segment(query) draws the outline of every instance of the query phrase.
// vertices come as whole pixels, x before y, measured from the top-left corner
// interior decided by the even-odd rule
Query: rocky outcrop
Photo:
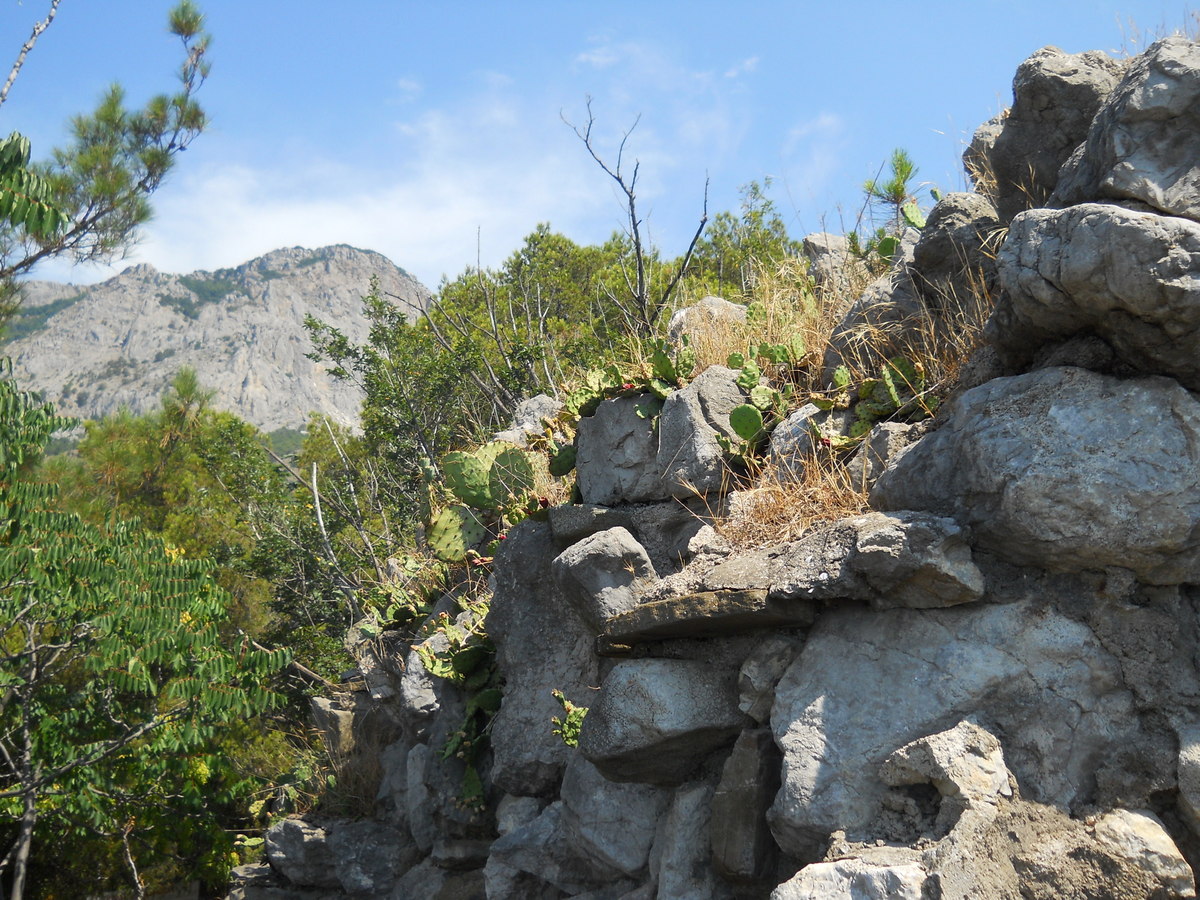
[[[214,406],[231,411],[264,431],[302,428],[314,410],[346,425],[357,426],[360,391],[353,383],[333,379],[323,366],[305,357],[313,348],[303,323],[308,315],[341,329],[352,342],[365,342],[369,326],[362,312],[362,300],[375,276],[384,295],[392,297],[412,317],[429,304],[430,291],[381,254],[340,245],[312,250],[297,248],[278,250],[233,268],[180,275],[159,272],[147,264],[135,265],[101,284],[85,286],[30,284],[16,327],[45,324],[4,347],[21,382],[45,395],[63,415],[97,419],[125,407],[138,414],[153,410],[181,367],[193,367],[202,386],[215,391]]]
[[[911,311],[934,334],[1003,293],[988,326],[988,352],[930,425],[882,425],[859,446],[853,479],[871,487],[871,511],[809,525],[798,538],[745,550],[721,541],[706,513],[675,498],[704,493],[704,507],[730,504],[713,447],[741,390],[724,368],[671,395],[656,422],[650,396],[608,399],[579,427],[579,480],[583,500],[512,528],[494,560],[487,625],[503,695],[470,770],[452,749],[488,696],[384,658],[371,703],[393,704],[403,732],[385,751],[378,829],[339,822],[283,822],[271,829],[268,858],[296,890],[336,895],[638,900],[1193,898],[1200,846],[1200,421],[1193,321],[1200,252],[1187,211],[1200,201],[1183,163],[1162,163],[1167,145],[1192,146],[1191,44],[1168,38],[1125,68],[1101,55],[1039,51],[1018,73],[1015,110],[987,132],[994,163],[1028,153],[1032,182],[1007,169],[999,216],[978,196],[948,196],[888,278],[869,289],[902,335]],[[845,425],[814,405],[779,425],[771,452],[782,466],[797,465]],[[1020,189],[1044,198],[1058,185],[1063,208],[1015,210]],[[840,327],[845,352],[855,329],[871,326],[862,297]],[[1015,214],[995,272],[989,271],[991,229]],[[586,705],[576,747],[564,715]],[[326,709],[330,733],[360,734]]]

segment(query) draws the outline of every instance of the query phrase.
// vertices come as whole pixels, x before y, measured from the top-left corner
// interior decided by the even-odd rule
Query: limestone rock
[[[668,325],[668,342],[676,346],[680,345],[685,334],[690,337],[714,331],[729,332],[746,322],[746,307],[715,296],[706,296],[694,305],[679,309],[672,315]]]
[[[772,579],[769,597],[791,600],[866,600],[878,609],[899,606],[929,608],[971,602],[982,596],[983,577],[973,560],[963,529],[952,519],[905,511],[887,515],[870,513],[838,521],[817,529],[788,547],[775,549],[769,569]]]
[[[584,623],[595,631],[599,631],[607,619],[634,608],[640,596],[658,577],[644,549],[625,528],[619,526],[590,535],[556,556],[552,565],[555,581],[563,595],[568,599]]]
[[[514,411],[512,424],[509,428],[493,435],[493,440],[504,441],[523,447],[527,445],[530,436],[542,434],[544,430],[543,419],[553,419],[562,409],[562,403],[549,395],[539,394],[533,397],[522,400]]]
[[[668,809],[662,818],[655,839],[654,851],[656,858],[651,864],[652,875],[656,876],[659,897],[684,898],[691,900],[733,900],[733,894],[729,886],[719,880],[713,870],[710,837],[711,806],[713,798],[713,785],[703,782],[684,784],[675,791]]]
[[[577,482],[583,502],[604,505],[614,505],[619,503],[665,500],[671,495],[664,482],[658,451],[657,435],[652,417],[639,415],[639,409],[648,401],[633,397],[621,397],[602,401],[593,415],[580,420],[576,439],[577,457],[576,462]]]
[[[485,870],[489,899],[522,900],[526,897],[559,898],[563,892],[574,896],[604,885],[624,884],[622,891],[607,896],[617,897],[634,887],[637,882],[625,880],[645,873],[658,820],[670,801],[670,792],[641,785],[619,784],[606,780],[591,764],[577,754],[573,756],[562,785],[563,799],[550,804],[532,821],[503,835],[494,843]]]
[[[277,250],[233,268],[177,275],[159,272],[147,264],[132,266],[100,284],[85,286],[34,284],[28,302],[74,298],[74,302],[50,317],[44,328],[5,346],[21,385],[42,392],[63,415],[95,420],[125,407],[138,415],[159,409],[159,399],[182,366],[194,368],[201,384],[215,391],[214,408],[229,410],[266,432],[281,428],[303,429],[314,409],[349,427],[357,427],[361,391],[353,382],[332,380],[326,366],[306,358],[313,346],[304,326],[306,314],[335,325],[354,343],[366,342],[370,325],[362,314],[362,295],[372,276],[379,276],[381,292],[397,298],[397,305],[413,320],[430,301],[430,291],[382,255],[342,245],[309,250],[300,247]]]
[[[1005,760],[1031,798],[1068,807],[1091,790],[1095,759],[1136,727],[1130,694],[1122,685],[1120,668],[1087,628],[1037,601],[1021,600],[1000,605],[977,604],[937,610],[886,610],[866,616],[850,608],[828,610],[811,631],[804,648],[778,686],[771,721],[777,743],[784,753],[783,784],[771,812],[772,829],[783,850],[803,857],[835,830],[862,833],[878,818],[887,789],[878,774],[879,767],[897,748],[939,730],[947,719],[979,714],[1006,734]]]
[[[492,721],[493,781],[501,790],[515,795],[552,797],[556,792],[571,751],[550,728],[552,718],[561,714],[561,708],[550,692],[556,687],[578,703],[601,683],[597,660],[593,653],[593,632],[575,616],[566,614],[568,603],[555,586],[551,563],[558,552],[547,525],[529,520],[511,529],[497,556],[492,600],[485,626],[497,649],[496,663],[505,680],[503,704]]]
[[[416,897],[425,900],[491,900],[490,895],[485,892],[483,873],[477,870],[470,872],[454,872],[439,868],[430,861],[426,860],[408,871],[395,886],[388,900],[409,900]],[[542,900],[533,894],[521,895],[529,900]]]
[[[712,864],[716,872],[732,883],[759,884],[771,874],[779,852],[765,818],[779,786],[780,756],[769,729],[747,729],[739,736],[729,757],[726,761],[712,800],[711,815]]]
[[[738,709],[734,672],[722,671],[703,661],[656,659],[619,661],[608,675],[582,726],[578,750],[608,778],[674,786],[685,781],[698,764],[711,752],[732,742],[747,720]]]
[[[1078,335],[1099,336],[1126,367],[1142,373],[1170,375],[1192,390],[1200,389],[1200,360],[1194,350],[1200,329],[1200,224],[1184,219],[1134,211],[1107,204],[1086,203],[1063,210],[1032,210],[1016,217],[998,258],[1004,291],[986,331],[989,339],[1012,367],[1027,365],[1041,347]]]
[[[1044,204],[1058,181],[1060,167],[1087,135],[1090,124],[1105,99],[1116,86],[1122,71],[1122,64],[1098,51],[1070,55],[1055,47],[1043,47],[1019,65],[1013,84],[1013,104],[987,152],[983,168],[995,182],[996,202],[1000,220],[1005,223],[1022,210]]]
[[[687,386],[670,394],[664,403],[658,424],[658,449],[657,462],[671,496],[683,499],[723,491],[731,478],[717,437],[718,432],[736,443],[738,439],[729,422],[729,414],[736,407],[746,402],[746,394],[736,382],[739,373],[723,366],[711,366]]]
[[[927,429],[924,423],[880,422],[872,428],[848,462],[846,468],[850,483],[857,489],[868,490],[872,488],[882,473],[903,448],[916,441]]]
[[[739,709],[760,724],[768,720],[777,684],[803,646],[803,641],[796,637],[783,634],[770,634],[748,655],[740,668],[738,677]]]
[[[610,781],[584,756],[576,754],[568,766],[561,789],[563,833],[569,846],[611,874],[637,875],[647,864],[658,820],[671,801],[672,792],[639,784],[626,784]]]
[[[812,624],[816,614],[814,604],[803,602],[790,602],[768,598],[767,591],[706,592],[644,603],[607,620],[597,642],[598,652],[615,655],[632,644],[677,638],[719,637],[770,627],[798,627]]]
[[[851,254],[847,238],[842,235],[823,232],[807,234],[802,240],[803,252],[810,262],[809,274],[817,285],[827,287],[834,295],[845,295],[854,284],[864,282],[867,276],[864,265]]]
[[[1144,873],[1151,889],[1157,888],[1165,892],[1165,896],[1184,898],[1197,896],[1194,876],[1191,869],[1157,817],[1151,812],[1116,809],[1099,818],[1095,825],[1095,840],[1111,856]]]
[[[926,871],[918,864],[884,865],[871,864],[859,859],[847,859],[834,862],[817,863],[805,867],[791,879],[778,887],[771,893],[771,900],[923,900],[930,895],[925,890],[927,879]]]
[[[822,438],[829,439],[845,435],[854,420],[853,414],[845,410],[822,410],[813,404],[809,403],[788,415],[771,433],[767,458],[770,464],[780,467],[784,473],[799,477]]]
[[[860,373],[874,372],[880,362],[898,354],[911,353],[909,345],[920,342],[920,334],[928,314],[912,278],[915,249],[921,233],[909,227],[902,235],[891,271],[870,284],[856,301],[849,307],[831,333],[823,361],[822,384],[832,384],[834,369],[843,364]]]
[[[1176,34],[1158,40],[1132,61],[1119,84],[1112,90],[1092,122],[1085,142],[1064,166],[1051,205],[1062,206],[1107,199],[1141,201],[1169,215],[1200,221],[1200,45]]]
[[[414,844],[398,831],[378,822],[365,820],[339,823],[329,834],[329,848],[335,861],[337,879],[343,889],[350,894],[381,894],[390,890],[400,876],[420,859],[420,854]]]
[[[335,857],[330,846],[327,829],[298,818],[288,818],[270,827],[265,834],[266,856],[272,867],[295,886],[334,888],[341,887],[335,869]]]
[[[1066,367],[993,380],[956,398],[942,427],[908,449],[881,478],[871,496],[872,505],[884,509],[926,510],[953,518],[972,529],[975,544],[1013,562],[1062,572],[1125,566],[1147,584],[1195,582],[1200,575],[1200,548],[1194,526],[1200,513],[1196,474],[1200,461],[1200,404],[1173,380],[1149,377],[1122,380]]]
[[[1000,225],[995,208],[985,197],[973,193],[953,192],[945,195],[930,212],[913,251],[912,275],[915,286],[927,306],[949,321],[959,317],[970,322],[979,318],[995,278],[994,251]],[[962,324],[952,321],[952,326]]]

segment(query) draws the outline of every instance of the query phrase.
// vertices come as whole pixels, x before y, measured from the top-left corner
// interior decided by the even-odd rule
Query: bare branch
[[[41,34],[48,28],[55,17],[60,0],[51,0],[50,8],[46,18],[35,25],[30,37],[22,47],[0,92],[0,107],[6,101],[8,94],[20,71],[27,55],[33,48]]]

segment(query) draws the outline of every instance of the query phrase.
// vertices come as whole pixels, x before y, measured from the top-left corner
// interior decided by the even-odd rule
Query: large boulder
[[[746,392],[737,384],[738,372],[723,366],[711,366],[687,386],[670,394],[664,403],[658,423],[658,464],[671,496],[683,499],[695,496],[722,492],[730,480],[730,472],[717,436],[722,435],[736,444],[739,439],[730,424],[729,415],[734,408],[746,402]]]
[[[648,399],[633,397],[619,397],[600,402],[593,415],[582,418],[579,422],[576,440],[576,467],[578,488],[583,502],[608,506],[620,503],[665,500],[670,496],[665,486],[658,456],[657,430],[652,415],[647,412]]]
[[[1200,224],[1184,219],[1131,210],[1108,204],[1087,203],[1061,210],[1031,210],[1016,217],[997,260],[1004,292],[987,327],[987,335],[1010,367],[1024,368],[1043,347],[1080,335],[1101,337],[1124,367],[1138,372],[1170,375],[1192,390],[1200,390],[1200,355],[1195,352],[1200,330]]]
[[[1093,200],[1137,200],[1165,213],[1200,221],[1200,45],[1177,34],[1160,39],[1132,61],[1126,73],[1095,116],[1084,143],[1064,166],[1050,205],[1065,206]]]
[[[637,605],[640,594],[657,579],[655,570],[644,549],[624,527],[617,526],[591,535],[571,546],[556,557],[552,565],[555,582],[563,596],[567,597],[583,622],[594,631],[599,631],[608,617],[631,610]]]
[[[775,738],[783,753],[783,783],[770,813],[771,827],[781,847],[793,855],[812,858],[835,830],[872,839],[891,789],[878,774],[884,761],[905,744],[941,730],[943,723],[977,715],[1004,733],[1007,763],[1030,798],[1066,807],[1092,799],[1096,760],[1121,745],[1138,726],[1131,696],[1122,683],[1120,667],[1087,627],[1047,606],[1041,589],[1029,589],[1034,598],[1002,604],[978,604],[939,610],[889,610],[868,615],[851,608],[830,609],[815,625],[803,650],[777,687],[771,720]]]
[[[645,659],[618,662],[608,675],[582,726],[578,750],[610,779],[665,785],[680,785],[712,751],[731,743],[749,720],[738,710],[737,670],[727,671],[701,660]]]
[[[924,510],[953,518],[973,531],[975,545],[1012,562],[1062,572],[1123,566],[1147,584],[1179,584],[1200,580],[1200,535],[1194,525],[1200,516],[1200,403],[1176,382],[1155,376],[1122,380],[1075,368],[1053,368],[989,382],[962,394],[955,400],[943,426],[907,449],[877,483],[870,500],[879,509]]]
[[[713,869],[710,839],[712,807],[714,789],[711,783],[702,781],[685,784],[676,790],[667,811],[660,820],[650,863],[651,874],[657,883],[657,897],[688,898],[692,900],[733,900],[734,895],[729,886],[719,879]]]
[[[1043,205],[1056,186],[1060,167],[1087,135],[1090,124],[1106,97],[1116,87],[1123,64],[1098,51],[1070,55],[1055,47],[1042,47],[1019,66],[1013,81],[1013,104],[990,142],[982,140],[966,161],[968,170],[983,171],[985,180],[993,181],[1000,221],[1007,222],[1023,209]]]
[[[961,322],[978,320],[988,303],[995,276],[994,250],[1000,226],[995,207],[983,195],[955,191],[945,195],[932,209],[913,251],[912,277],[920,296],[936,318],[961,327]]]

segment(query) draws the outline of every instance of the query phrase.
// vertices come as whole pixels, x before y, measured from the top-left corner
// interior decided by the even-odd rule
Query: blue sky
[[[737,207],[739,185],[770,176],[773,196],[793,234],[850,228],[861,204],[861,186],[897,146],[906,148],[917,162],[920,180],[950,190],[964,187],[958,157],[974,129],[1009,103],[1016,65],[1041,45],[1135,53],[1155,34],[1196,23],[1186,3],[1149,0],[957,0],[950,2],[584,2],[475,3],[385,0],[198,0],[214,37],[211,77],[199,96],[213,124],[188,150],[155,200],[157,215],[128,259],[90,273],[51,265],[39,277],[90,282],[139,260],[174,273],[231,266],[276,247],[347,243],[382,252],[432,286],[476,261],[496,266],[543,220],[580,242],[600,242],[623,223],[615,191],[559,115],[582,124],[590,95],[599,149],[609,154],[636,119],[626,152],[641,162],[640,207],[652,238],[668,253],[682,252],[699,218],[705,177],[710,180],[709,212]],[[34,50],[0,115],[0,129],[28,134],[38,157],[63,140],[68,116],[93,105],[108,82],[119,81],[135,103],[173,86],[178,47],[165,30],[167,0],[62,0],[57,19]],[[50,0],[0,0],[0,64],[5,71]]]

